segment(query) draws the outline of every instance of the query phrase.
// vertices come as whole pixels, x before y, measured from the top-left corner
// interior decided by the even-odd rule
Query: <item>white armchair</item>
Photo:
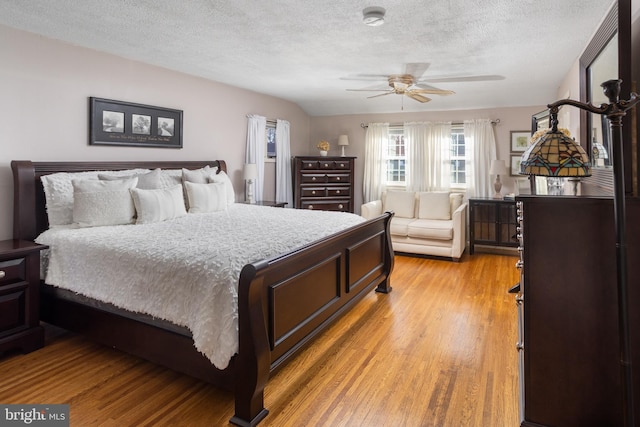
[[[467,203],[464,202],[462,194],[445,192],[422,192],[388,191],[380,200],[372,201],[361,206],[361,215],[368,219],[378,216],[384,211],[391,211],[395,213],[390,226],[392,244],[395,252],[444,257],[459,261],[466,247],[466,221]]]

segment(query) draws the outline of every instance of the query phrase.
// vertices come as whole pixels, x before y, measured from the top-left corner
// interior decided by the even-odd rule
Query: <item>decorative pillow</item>
[[[419,204],[418,219],[449,220],[451,219],[451,215],[450,192],[421,192],[419,195]]]
[[[138,177],[138,182],[136,187],[142,189],[157,189],[162,188],[161,179],[161,170],[159,168],[147,173],[138,174],[127,176],[123,176],[111,175],[102,173],[98,174],[98,179],[103,180],[118,180],[125,179],[133,177]]]
[[[413,218],[414,216],[415,193],[408,191],[387,191],[385,200],[384,209],[386,211],[393,211],[397,217],[408,218]]]
[[[110,175],[120,176],[148,172],[148,169],[133,169],[121,171],[97,171],[79,172],[71,173],[61,172],[42,176],[41,181],[44,189],[49,226],[54,227],[60,225],[67,225],[73,223],[74,190],[71,181],[75,179],[96,179],[99,173]]]
[[[208,165],[203,168],[194,170],[191,170],[183,168],[182,171],[182,182],[188,182],[204,184],[208,183],[208,179],[211,175],[215,173],[216,169],[210,168]]]
[[[72,180],[74,202],[73,203],[73,222],[82,227],[128,224],[132,223],[135,215],[135,211],[130,191],[137,183],[137,178],[133,177],[125,180],[103,181],[91,179],[81,180],[76,179]]]
[[[224,183],[215,183],[201,184],[189,182],[188,181],[184,183],[189,204],[189,213],[203,213],[220,211],[226,209],[227,203]]]
[[[182,185],[182,169],[166,169],[161,171],[161,188],[168,188],[172,187],[176,185]]]
[[[147,190],[135,188],[131,188],[131,193],[137,213],[137,217],[136,224],[141,224],[159,222],[180,217],[187,214],[184,203],[182,185],[177,185],[173,187],[164,189]]]
[[[227,204],[231,204],[235,203],[235,192],[231,181],[227,174],[223,171],[216,174],[212,174],[209,178],[209,182],[216,183],[224,183],[225,189]]]

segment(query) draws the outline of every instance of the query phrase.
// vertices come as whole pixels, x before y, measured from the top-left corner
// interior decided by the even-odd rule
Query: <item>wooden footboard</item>
[[[242,426],[256,426],[267,414],[263,401],[263,392],[270,375],[370,291],[387,293],[391,290],[389,279],[393,266],[393,252],[389,236],[390,212],[289,253],[245,266],[240,275],[238,302],[239,308],[239,353],[233,357],[227,369],[220,371],[195,349],[189,336],[135,320],[131,317],[60,299],[44,291],[41,307],[42,317],[47,322],[84,334],[90,338],[234,391],[235,395],[235,414],[230,422]],[[43,193],[40,177],[48,173],[139,168],[199,168],[206,164],[217,165],[225,171],[224,161],[174,162],[59,162],[35,163],[28,161],[13,161],[12,166],[14,178],[14,239],[32,240],[48,227]]]

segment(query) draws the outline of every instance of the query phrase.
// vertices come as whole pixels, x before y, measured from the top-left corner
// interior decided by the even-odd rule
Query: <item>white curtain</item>
[[[256,200],[263,200],[264,172],[264,159],[266,155],[266,118],[258,115],[248,115],[247,139],[246,146],[245,163],[252,163],[256,164],[257,172],[257,177],[253,193]]]
[[[366,133],[365,142],[364,176],[363,179],[363,197],[364,203],[380,199],[385,187],[387,173],[384,152],[384,148],[387,144],[389,133],[389,123],[369,123]]]
[[[276,201],[282,201],[287,202],[286,207],[293,208],[292,172],[291,167],[290,138],[290,126],[289,121],[277,119],[276,124]]]
[[[448,190],[450,186],[450,176],[451,122],[405,122],[404,131],[407,162],[406,169],[406,175],[407,189],[411,191],[427,191]]]
[[[475,120],[464,120],[464,127],[465,147],[467,151],[466,163],[467,193],[467,197],[491,197],[493,193],[491,179],[489,175],[491,160],[497,159],[496,144],[493,126],[489,119],[477,119]]]

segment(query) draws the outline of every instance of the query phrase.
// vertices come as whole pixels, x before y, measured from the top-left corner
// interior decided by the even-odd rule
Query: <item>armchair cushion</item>
[[[418,219],[439,220],[451,220],[451,209],[450,192],[421,192],[419,195]]]
[[[414,216],[415,193],[406,191],[387,191],[384,208],[385,211],[394,211],[395,217],[408,218],[413,218]]]

